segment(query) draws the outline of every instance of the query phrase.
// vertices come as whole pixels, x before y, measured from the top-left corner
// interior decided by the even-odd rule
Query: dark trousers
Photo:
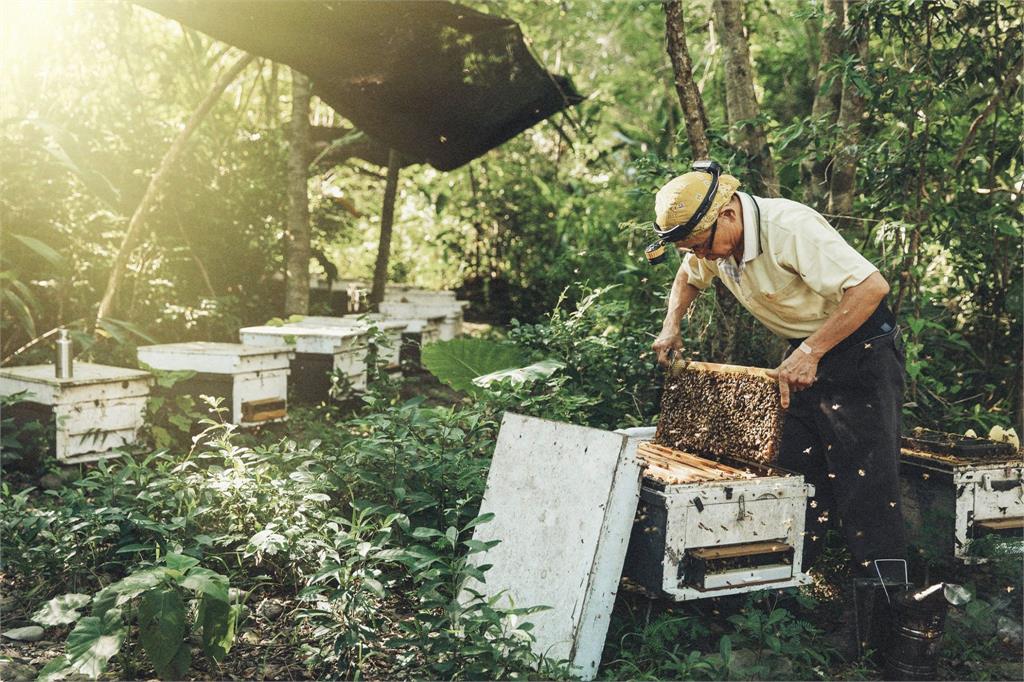
[[[898,470],[900,448],[904,363],[898,327],[889,332],[835,347],[819,361],[817,381],[810,388],[791,394],[791,404],[785,418],[778,465],[805,475],[805,480],[815,486],[815,496],[808,502],[803,559],[804,569],[810,566],[821,551],[827,530],[839,527],[859,570],[865,575],[873,575],[872,559],[906,559],[906,552]]]

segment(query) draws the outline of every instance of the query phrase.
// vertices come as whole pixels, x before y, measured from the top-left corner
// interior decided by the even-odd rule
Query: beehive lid
[[[373,326],[385,331],[403,329],[409,325],[404,321],[384,318],[378,319],[368,319],[363,315],[337,317],[333,316],[307,316],[295,323],[290,323],[285,326],[330,327],[367,328]]]
[[[484,542],[499,540],[497,545],[473,557],[477,565],[491,564],[484,584],[470,580],[465,587],[491,597],[501,595],[500,606],[549,606],[546,610],[522,617],[534,624],[534,651],[555,659],[572,660],[576,675],[591,680],[597,671],[639,496],[641,469],[622,434],[507,413],[502,422],[480,512],[495,514],[493,521],[476,526],[473,538]]]
[[[415,303],[405,303],[384,301],[379,306],[380,312],[390,318],[397,318],[441,322],[451,312],[457,310],[456,306],[444,307]]]
[[[62,379],[55,376],[55,366],[51,364],[30,365],[0,368],[0,378],[64,388],[69,387],[138,380],[148,380],[152,375],[143,370],[83,362],[73,362],[73,374],[71,378]]]
[[[217,374],[248,370],[269,370],[289,367],[289,358],[294,353],[293,349],[283,344],[275,345],[254,345],[214,342],[181,342],[137,347],[138,360],[155,369],[171,371],[187,370]]]
[[[690,362],[676,362],[671,368],[665,382],[655,443],[703,457],[736,459],[768,464],[775,461],[783,423],[783,415],[776,381],[767,376],[767,369],[712,363]]]

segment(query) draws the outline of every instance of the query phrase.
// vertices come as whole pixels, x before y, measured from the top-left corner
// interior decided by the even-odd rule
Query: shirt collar
[[[739,265],[741,266],[757,257],[761,253],[756,208],[750,195],[743,192],[737,192],[742,207],[743,221],[744,251],[742,261]]]

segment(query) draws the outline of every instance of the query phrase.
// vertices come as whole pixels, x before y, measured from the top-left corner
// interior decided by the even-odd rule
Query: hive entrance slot
[[[242,402],[241,407],[243,421],[250,422],[257,422],[283,418],[287,415],[286,400],[271,398],[266,399]]]
[[[1020,532],[1024,527],[1024,517],[1011,517],[1009,518],[1001,518],[982,520],[976,520],[974,525],[978,536],[989,535],[1004,535],[1014,537],[1020,536]]]
[[[724,589],[742,584],[759,583],[781,580],[792,576],[794,548],[785,542],[775,541],[761,541],[722,546],[694,548],[687,550],[683,564],[681,585],[688,585],[701,590]]]

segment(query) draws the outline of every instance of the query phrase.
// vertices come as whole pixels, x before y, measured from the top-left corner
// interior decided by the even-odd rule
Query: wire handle
[[[879,578],[879,581],[882,586],[888,603],[891,607],[891,598],[887,588],[885,580],[882,576],[882,573],[879,564],[883,562],[888,562],[901,563],[902,565],[904,578],[903,583],[906,584],[909,582],[908,578],[907,561],[904,559],[877,559],[873,561],[875,570]]]

